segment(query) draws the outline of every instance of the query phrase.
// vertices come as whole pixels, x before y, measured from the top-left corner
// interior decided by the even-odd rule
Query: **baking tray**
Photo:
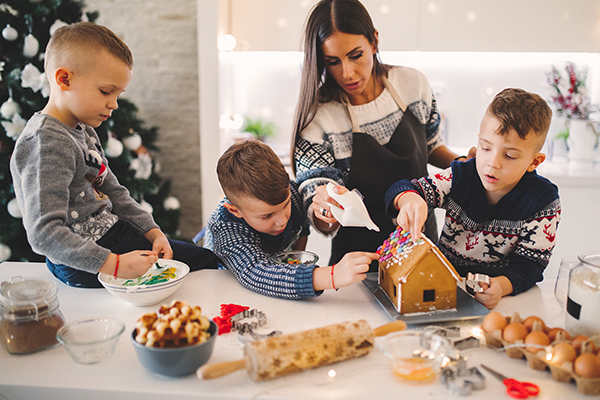
[[[490,311],[468,294],[459,286],[457,288],[457,310],[405,316],[398,313],[393,305],[385,293],[378,284],[378,272],[371,272],[366,274],[367,278],[363,282],[371,294],[388,314],[392,320],[402,320],[408,324],[432,324],[449,321],[474,319],[479,318],[487,314]]]

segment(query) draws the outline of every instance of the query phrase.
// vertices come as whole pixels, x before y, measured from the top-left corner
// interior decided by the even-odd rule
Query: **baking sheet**
[[[405,316],[398,313],[393,305],[385,293],[378,284],[378,272],[369,272],[367,277],[363,282],[369,291],[390,317],[393,320],[402,320],[408,324],[431,324],[449,321],[473,319],[479,318],[487,314],[489,310],[476,300],[465,292],[460,286],[457,289],[457,307],[456,311],[449,311]]]

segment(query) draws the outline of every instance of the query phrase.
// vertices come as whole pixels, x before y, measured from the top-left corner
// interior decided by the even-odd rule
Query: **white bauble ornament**
[[[8,213],[14,218],[22,218],[22,214],[16,198],[14,198],[8,202],[7,207]]]
[[[16,113],[20,113],[20,108],[18,104],[14,101],[12,97],[9,98],[9,99],[0,106],[0,114],[3,118],[7,120],[11,120]]]
[[[49,29],[49,32],[51,36],[53,35],[56,30],[64,26],[67,26],[68,24],[61,20],[57,19],[52,25]]]
[[[123,143],[117,139],[113,137],[109,137],[105,150],[105,152],[106,156],[112,158],[116,158],[120,156],[122,154],[123,150]]]
[[[166,210],[177,210],[180,208],[180,204],[179,200],[175,197],[173,196],[169,196],[169,197],[165,199],[163,205]]]
[[[6,261],[10,258],[11,254],[11,250],[9,246],[0,243],[0,262]]]
[[[142,200],[140,204],[140,205],[142,209],[150,214],[154,213],[153,212],[153,208],[149,203],[144,200]]]
[[[25,37],[23,51],[23,55],[27,57],[33,57],[38,53],[39,47],[39,43],[37,39],[31,34],[29,34]]]
[[[18,34],[17,30],[8,24],[7,24],[5,28],[2,31],[2,36],[8,41],[13,41],[17,39],[18,35]]]
[[[134,151],[138,149],[142,144],[142,140],[139,134],[135,133],[130,136],[124,139],[123,140],[123,144],[130,150]]]

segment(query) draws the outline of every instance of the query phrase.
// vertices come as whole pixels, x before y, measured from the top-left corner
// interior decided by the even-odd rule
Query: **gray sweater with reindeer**
[[[54,264],[61,264],[96,274],[111,252],[95,243],[121,218],[141,234],[158,227],[150,214],[142,209],[108,167],[108,163],[95,130],[91,127],[81,123],[74,129],[47,115],[37,113],[32,116],[17,141],[10,163],[15,193],[23,218],[28,240],[34,251],[49,258]]]
[[[445,221],[438,246],[460,274],[465,277],[468,272],[485,274],[494,277],[504,275],[511,281],[515,295],[527,290],[543,279],[543,272],[547,265],[555,244],[556,231],[560,220],[561,207],[557,187],[547,179],[538,175],[536,171],[526,172],[517,185],[496,204],[489,204],[483,185],[477,173],[475,159],[464,162],[453,162],[451,167],[435,175],[418,179],[397,181],[386,193],[387,214],[394,219],[398,213],[393,204],[395,196],[407,190],[415,190],[424,198],[430,208],[442,208],[446,210]]]

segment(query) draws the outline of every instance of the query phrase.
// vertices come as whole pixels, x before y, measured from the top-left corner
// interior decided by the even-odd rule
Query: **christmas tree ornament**
[[[28,34],[25,38],[24,42],[23,51],[23,55],[30,58],[35,56],[38,52],[39,48],[39,43],[37,39],[31,34]]]
[[[148,152],[139,154],[137,158],[132,159],[130,163],[130,169],[134,170],[135,172],[134,178],[143,180],[147,179],[151,176],[152,170],[152,160]]]
[[[61,20],[57,19],[51,26],[49,30],[50,35],[52,36],[56,30],[64,26],[67,26],[68,24]]]
[[[23,69],[21,73],[21,86],[24,88],[30,88],[36,93],[44,87],[44,82],[47,81],[44,73],[39,71],[39,70],[34,64],[28,63]]]
[[[166,210],[176,210],[180,209],[180,204],[179,200],[175,197],[174,196],[170,196],[164,201],[163,206]]]
[[[2,31],[2,36],[8,41],[13,41],[17,39],[18,35],[18,31],[9,24],[7,24],[5,28]]]
[[[7,120],[11,120],[16,113],[20,113],[20,108],[18,104],[18,102],[17,104],[11,96],[9,99],[0,106],[0,114],[3,118]]]
[[[11,251],[10,247],[4,244],[0,243],[0,262],[6,261],[10,258],[11,254]]]
[[[134,151],[138,149],[142,144],[142,140],[139,134],[135,133],[130,136],[123,139],[123,143],[128,150]]]
[[[7,206],[7,210],[10,215],[14,218],[22,218],[22,214],[16,198],[14,198],[8,202]]]
[[[8,121],[1,121],[1,123],[4,128],[6,132],[6,135],[16,141],[16,140],[23,130],[25,126],[27,121],[21,117],[18,113],[15,113],[12,118],[10,122]]]
[[[123,143],[114,137],[110,136],[107,142],[106,147],[104,150],[107,157],[111,158],[115,158],[120,157],[122,153],[124,148]]]

